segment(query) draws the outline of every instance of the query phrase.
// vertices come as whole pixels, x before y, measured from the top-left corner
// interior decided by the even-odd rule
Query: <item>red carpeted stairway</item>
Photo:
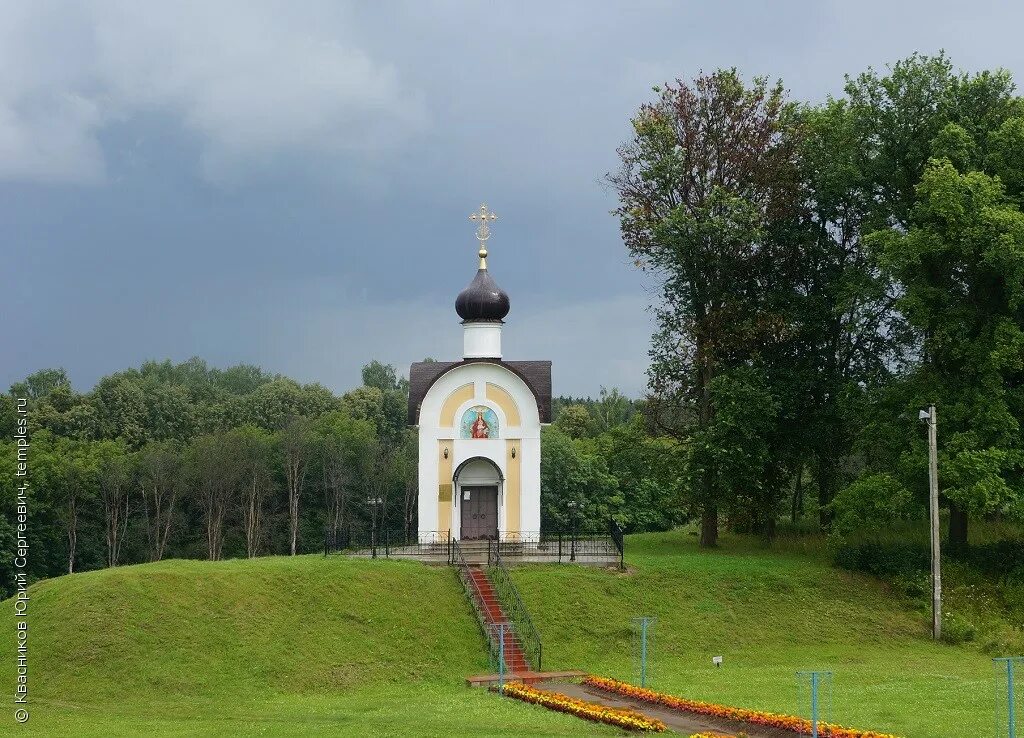
[[[475,604],[484,619],[485,625],[489,630],[499,624],[508,622],[488,577],[482,569],[475,567],[471,567],[468,572],[472,580]],[[524,676],[530,675],[532,671],[523,651],[518,637],[510,625],[505,629],[504,650],[505,669],[509,675]]]

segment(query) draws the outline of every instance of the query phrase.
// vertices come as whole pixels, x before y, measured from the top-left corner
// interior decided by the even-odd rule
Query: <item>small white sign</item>
[[[467,501],[470,500],[470,492],[471,491],[467,490],[463,492],[463,499]]]
[[[714,656],[712,660],[714,665],[717,667],[721,666],[723,662],[723,657],[721,656]]]

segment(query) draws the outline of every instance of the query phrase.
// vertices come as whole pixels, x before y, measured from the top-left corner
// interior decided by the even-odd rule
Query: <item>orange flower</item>
[[[537,689],[520,682],[512,682],[504,685],[503,694],[518,699],[579,717],[631,730],[657,732],[666,730],[664,723],[634,710],[614,708],[566,696],[556,692]]]
[[[590,675],[583,680],[584,684],[638,700],[682,711],[706,715],[771,727],[789,730],[808,735],[811,731],[811,722],[805,719],[793,716],[737,708],[675,697],[625,683],[616,680]],[[825,738],[898,738],[892,735],[853,729],[827,723],[818,722],[819,734]]]

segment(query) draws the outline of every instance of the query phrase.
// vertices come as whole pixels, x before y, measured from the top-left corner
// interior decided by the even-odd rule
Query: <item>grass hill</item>
[[[582,664],[591,672],[633,680],[630,618],[643,615],[658,617],[653,630],[652,676],[654,689],[724,704],[809,716],[807,687],[801,687],[795,673],[800,670],[821,669],[834,671],[830,714],[836,723],[887,731],[910,738],[933,738],[990,734],[994,721],[994,671],[990,659],[973,648],[934,643],[930,638],[927,618],[877,580],[832,568],[816,545],[810,551],[765,551],[757,541],[726,536],[719,551],[698,551],[694,536],[677,531],[629,537],[628,575],[553,567],[517,569],[516,583],[545,642],[545,657],[552,664]],[[711,664],[715,654],[725,657],[721,670]]]
[[[594,729],[572,718],[498,699],[485,691],[464,688],[464,677],[488,669],[478,625],[453,570],[416,563],[305,556],[219,562],[171,561],[84,573],[44,581],[30,588],[30,731],[42,735],[239,735],[243,734],[308,735],[317,732],[351,735],[444,735],[453,733],[512,735],[592,734]],[[4,683],[13,686],[9,638],[3,648]],[[5,613],[14,613],[11,601],[3,603]]]
[[[32,714],[28,727],[40,734],[246,734],[303,735],[313,733],[396,735],[592,735],[605,729],[463,687],[464,676],[487,669],[480,634],[452,569],[414,563],[307,557],[218,562],[173,561],[78,574],[41,582],[31,589],[30,653]],[[656,615],[652,649],[653,686],[685,696],[792,713],[801,708],[797,669],[830,668],[835,672],[831,716],[838,722],[890,731],[912,738],[989,734],[993,720],[993,671],[988,658],[971,649],[930,643],[923,618],[876,581],[838,571],[803,553],[768,552],[740,539],[727,539],[721,551],[700,553],[685,532],[630,537],[627,543],[629,573],[560,566],[523,567],[513,573],[544,641],[546,668],[579,668],[611,676],[631,678],[630,617]],[[0,673],[13,685],[9,639]],[[711,667],[712,655],[724,655],[724,668]]]

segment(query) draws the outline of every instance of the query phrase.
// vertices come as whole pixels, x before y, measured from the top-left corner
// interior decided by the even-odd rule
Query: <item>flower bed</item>
[[[633,710],[607,707],[599,704],[573,698],[551,691],[537,689],[520,682],[510,682],[504,686],[503,694],[521,700],[582,718],[631,730],[657,732],[666,730],[664,723]]]
[[[678,710],[775,728],[790,730],[798,734],[811,734],[811,721],[799,717],[737,708],[675,697],[607,678],[595,676],[588,676],[582,681],[586,685],[645,702]],[[818,722],[819,735],[825,738],[897,738],[889,734],[852,729],[826,723]]]

